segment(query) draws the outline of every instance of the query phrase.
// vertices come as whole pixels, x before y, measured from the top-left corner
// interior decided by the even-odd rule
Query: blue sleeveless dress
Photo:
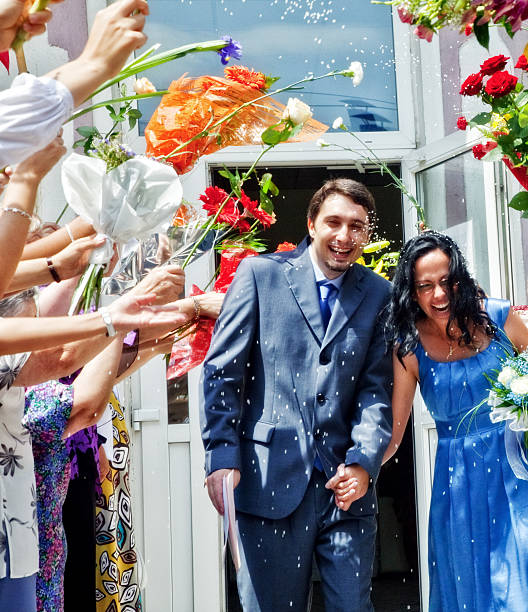
[[[528,482],[516,478],[507,460],[504,442],[504,423],[493,424],[489,418],[490,407],[484,402],[472,421],[466,414],[488,397],[489,384],[483,373],[499,369],[506,352],[514,352],[503,330],[510,304],[504,300],[487,299],[486,306],[487,313],[500,330],[487,348],[469,358],[443,363],[430,359],[420,344],[416,351],[422,396],[436,423],[439,438],[436,457],[429,523],[430,612],[528,612]]]

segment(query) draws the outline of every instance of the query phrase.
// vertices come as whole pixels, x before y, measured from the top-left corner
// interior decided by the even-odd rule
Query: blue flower
[[[223,65],[227,65],[228,61],[232,58],[236,59],[240,59],[242,56],[242,48],[241,44],[237,41],[233,40],[231,37],[226,35],[222,37],[222,40],[226,41],[228,44],[223,48],[217,52],[221,57],[221,61]]]

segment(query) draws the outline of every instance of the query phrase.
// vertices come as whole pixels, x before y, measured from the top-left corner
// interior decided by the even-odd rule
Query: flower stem
[[[224,207],[231,197],[235,194],[233,188],[221,204],[212,219],[207,223],[203,233],[194,245],[187,257],[182,265],[182,269],[185,269],[191,260],[193,256],[209,232],[215,224]],[[271,149],[276,145],[269,145],[265,148],[264,148],[254,161],[250,168],[242,175],[240,182],[240,188],[251,174],[262,157]]]

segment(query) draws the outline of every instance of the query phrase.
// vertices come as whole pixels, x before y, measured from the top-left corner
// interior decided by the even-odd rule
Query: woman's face
[[[449,279],[449,270],[450,258],[441,249],[434,249],[416,260],[414,271],[414,298],[426,316],[432,320],[441,323],[445,326],[450,314]]]

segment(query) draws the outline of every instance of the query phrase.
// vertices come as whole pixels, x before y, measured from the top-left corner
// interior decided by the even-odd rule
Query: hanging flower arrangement
[[[434,34],[444,27],[452,27],[468,35],[474,34],[481,45],[488,48],[489,40],[489,26],[494,24],[505,28],[509,35],[513,36],[521,27],[523,21],[528,19],[528,2],[524,0],[402,0],[379,1],[375,0],[373,4],[384,4],[396,7],[401,22],[416,26],[414,32],[417,36],[430,42]]]
[[[521,79],[505,69],[510,58],[500,55],[489,58],[480,67],[479,72],[469,75],[461,85],[460,94],[466,96],[477,96],[486,104],[490,106],[490,111],[479,113],[468,121],[465,117],[460,117],[457,122],[457,128],[464,130],[469,126],[476,128],[484,135],[486,141],[473,146],[473,153],[476,159],[487,161],[503,161],[524,188],[528,190],[528,90],[522,83],[522,75],[528,71],[527,57],[523,54],[517,60],[515,68],[521,70]],[[509,204],[512,208],[528,213],[528,192],[524,191],[513,197]]]

